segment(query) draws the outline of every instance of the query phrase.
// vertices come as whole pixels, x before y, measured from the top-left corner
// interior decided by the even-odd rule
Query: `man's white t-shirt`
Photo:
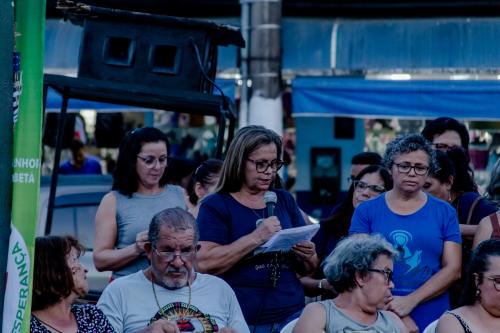
[[[175,290],[169,290],[155,284],[154,288],[161,310],[155,298],[151,281],[146,278],[143,271],[139,272],[117,279],[107,286],[96,305],[106,316],[114,328],[116,332],[130,333],[144,328],[152,322],[163,317],[169,320],[177,321],[179,328],[193,332],[217,332],[224,327],[231,327],[239,333],[249,333],[249,329],[245,321],[234,292],[226,282],[216,276],[198,273],[191,287],[191,301],[188,307],[189,288],[185,287]]]

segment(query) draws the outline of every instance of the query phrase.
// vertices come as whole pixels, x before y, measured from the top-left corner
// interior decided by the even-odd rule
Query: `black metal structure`
[[[59,166],[69,99],[76,99],[178,112],[190,114],[216,117],[218,124],[218,133],[215,157],[222,158],[225,137],[230,144],[235,127],[237,118],[234,105],[214,83],[216,70],[218,45],[235,45],[243,48],[245,43],[239,29],[230,26],[201,21],[117,9],[92,6],[67,0],[61,0],[59,4],[61,9],[75,22],[83,25],[84,30],[80,52],[78,78],[47,74],[44,78],[44,106],[49,87],[61,94],[62,102],[58,123],[54,162],[47,215],[47,225],[51,224],[52,220]],[[220,91],[221,95],[212,95],[214,87]]]
[[[160,86],[166,90],[198,91],[211,94],[216,73],[218,46],[234,45],[242,48],[245,43],[238,29],[230,26],[217,24],[207,21],[199,21],[183,18],[97,7],[85,7],[87,12],[84,17],[83,30],[78,72],[78,77],[91,78],[121,82],[138,83],[151,86]]]
[[[190,114],[216,117],[219,126],[215,157],[222,158],[224,139],[230,144],[236,123],[236,114],[234,105],[214,83],[217,63],[217,45],[234,45],[244,48],[245,42],[238,28],[208,22],[142,12],[122,10],[117,7],[100,7],[70,0],[58,0],[58,6],[74,23],[81,24],[84,29],[81,46],[77,78],[46,74],[44,78],[44,113],[48,88],[52,88],[62,96],[62,104],[58,121],[54,163],[48,204],[47,225],[51,225],[52,221],[59,166],[69,99],[76,99],[177,112]],[[221,95],[212,95],[214,87],[220,91]]]
[[[489,0],[282,0],[283,16],[310,17],[376,17],[380,18],[389,17],[425,17],[448,16],[494,16],[500,14],[500,2]],[[89,4],[130,10],[189,17],[223,17],[240,16],[242,0],[171,0],[167,1],[147,0],[81,0]],[[60,12],[54,9],[58,0],[47,0],[47,15],[51,17],[60,16]]]
[[[154,109],[172,111],[194,115],[202,115],[216,117],[218,121],[218,134],[215,158],[222,158],[224,150],[224,139],[227,135],[227,148],[232,138],[236,124],[237,117],[234,104],[227,96],[213,95],[197,92],[164,90],[160,88],[148,87],[137,85],[84,78],[75,78],[59,75],[45,74],[44,79],[44,98],[46,98],[46,92],[49,87],[53,89],[61,95],[62,99],[57,135],[52,180],[47,218],[48,224],[52,219],[52,214],[54,205],[55,191],[58,179],[58,174],[68,103],[69,99],[77,99]]]

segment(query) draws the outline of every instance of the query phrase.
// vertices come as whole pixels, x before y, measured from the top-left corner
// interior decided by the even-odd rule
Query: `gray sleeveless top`
[[[179,207],[186,210],[186,205],[184,197],[184,192],[181,187],[174,185],[167,185],[162,193],[151,195],[147,195],[135,193],[130,197],[121,194],[117,191],[113,191],[116,199],[116,205],[117,237],[116,248],[120,249],[135,243],[137,233],[147,230],[154,215],[165,209],[170,208]],[[143,254],[117,271],[112,273],[115,278],[137,272],[139,270],[147,268],[149,265],[146,255]]]
[[[374,324],[368,325],[360,323],[350,318],[337,308],[332,300],[325,300],[325,301],[318,302],[325,307],[326,315],[326,333],[400,333],[400,330],[396,323],[395,324],[386,311],[378,311],[378,317]]]

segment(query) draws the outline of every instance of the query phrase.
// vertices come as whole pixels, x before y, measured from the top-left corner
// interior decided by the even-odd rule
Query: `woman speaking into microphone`
[[[274,132],[261,126],[248,126],[239,130],[229,148],[222,169],[222,174],[214,194],[205,198],[201,205],[197,220],[200,232],[200,240],[201,248],[198,254],[198,270],[220,276],[232,287],[235,292],[251,332],[262,332],[269,333],[278,332],[287,323],[299,316],[304,304],[304,293],[296,272],[303,274],[314,269],[318,262],[313,242],[305,241],[295,244],[289,252],[276,252],[254,255],[254,250],[263,244],[281,230],[305,225],[300,211],[290,193],[273,187],[278,171],[283,164],[281,160],[282,144],[281,138]],[[273,216],[268,216],[268,212],[274,212]]]

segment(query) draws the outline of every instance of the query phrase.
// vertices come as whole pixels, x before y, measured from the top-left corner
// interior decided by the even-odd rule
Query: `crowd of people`
[[[495,203],[498,188],[490,184],[487,197],[478,191],[468,153],[469,136],[465,126],[452,118],[438,118],[427,125],[421,133],[398,137],[388,145],[383,157],[375,153],[361,153],[353,157],[349,189],[346,196],[320,224],[314,238],[295,241],[287,250],[268,252],[258,250],[281,230],[306,226],[310,222],[290,193],[283,188],[278,172],[282,166],[282,141],[278,134],[261,126],[246,126],[237,132],[223,161],[207,160],[189,172],[189,180],[182,182],[184,188],[169,180],[169,141],[162,132],[151,127],[137,129],[127,134],[120,145],[112,191],[103,198],[96,215],[94,262],[97,269],[113,271],[113,279],[103,292],[96,306],[73,304],[87,293],[86,269],[78,260],[84,250],[75,238],[58,236],[39,237],[36,242],[35,274],[31,324],[31,332],[227,332],[278,333],[292,325],[294,332],[500,332],[500,214]],[[320,296],[321,300],[305,305],[305,296]],[[492,184],[499,182],[493,174]]]

